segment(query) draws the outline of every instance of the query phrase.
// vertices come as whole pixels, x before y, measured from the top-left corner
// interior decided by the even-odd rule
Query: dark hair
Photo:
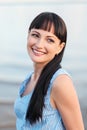
[[[45,108],[44,99],[46,94],[49,86],[50,81],[53,75],[61,66],[60,64],[62,59],[65,47],[65,45],[61,52],[57,55],[46,65],[42,71],[40,76],[37,82],[33,93],[29,103],[26,115],[26,120],[29,120],[31,124],[35,123],[35,122],[40,120],[38,119],[42,119],[42,114],[44,106]],[[44,12],[40,14],[32,21],[32,22],[29,28],[29,31],[32,31],[30,30],[34,28],[37,29],[42,29],[50,32],[50,30],[53,24],[54,30],[54,34],[59,38],[61,42],[60,45],[63,41],[64,42],[66,46],[67,32],[66,26],[62,18],[56,14],[51,12]]]

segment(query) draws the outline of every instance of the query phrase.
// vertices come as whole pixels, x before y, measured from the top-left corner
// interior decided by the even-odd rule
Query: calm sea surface
[[[61,16],[64,20],[66,22],[68,33],[67,45],[66,48],[63,61],[62,60],[62,65],[72,76],[79,98],[87,98],[87,97],[85,97],[87,94],[87,3],[71,3],[51,2],[42,2],[38,3],[40,2],[33,3],[35,2],[30,2],[28,3],[6,3],[0,4],[0,98],[12,98],[12,99],[16,98],[18,91],[19,84],[21,83],[29,72],[29,71],[33,69],[31,60],[29,59],[26,48],[27,36],[28,27],[32,19],[39,13],[45,11],[51,11],[55,12]]]

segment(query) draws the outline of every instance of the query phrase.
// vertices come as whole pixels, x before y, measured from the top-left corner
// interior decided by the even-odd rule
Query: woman
[[[68,73],[63,69],[62,68],[60,64],[61,63],[64,51],[66,45],[67,33],[66,25],[61,17],[54,13],[48,12],[44,12],[40,14],[32,21],[32,22],[29,28],[28,36],[27,41],[27,49],[30,57],[33,62],[34,70],[34,71],[30,73],[21,85],[18,98],[15,102],[15,106],[14,106],[17,119],[16,126],[17,124],[17,130],[84,130],[83,122],[79,104],[77,96],[71,79]]]

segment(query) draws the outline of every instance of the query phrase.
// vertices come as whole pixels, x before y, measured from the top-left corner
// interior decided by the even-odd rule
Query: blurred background
[[[24,80],[26,76],[33,67],[32,68],[32,63],[27,53],[26,45],[27,41],[27,34],[29,25],[33,18],[38,14],[44,11],[51,11],[56,13],[61,16],[64,20],[67,26],[68,34],[67,44],[62,63],[62,66],[71,74],[73,82],[74,82],[80,103],[85,127],[85,130],[87,130],[87,122],[86,124],[87,118],[87,69],[87,0],[69,0],[71,1],[65,0],[43,0],[45,1],[37,0],[0,0],[0,130],[15,130],[15,118],[14,109],[13,105],[18,93],[18,90],[20,86],[20,83]]]

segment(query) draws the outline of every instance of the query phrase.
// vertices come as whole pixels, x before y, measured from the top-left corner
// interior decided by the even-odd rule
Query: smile
[[[33,53],[38,56],[40,56],[46,54],[46,52],[44,52],[34,49],[32,49]]]

